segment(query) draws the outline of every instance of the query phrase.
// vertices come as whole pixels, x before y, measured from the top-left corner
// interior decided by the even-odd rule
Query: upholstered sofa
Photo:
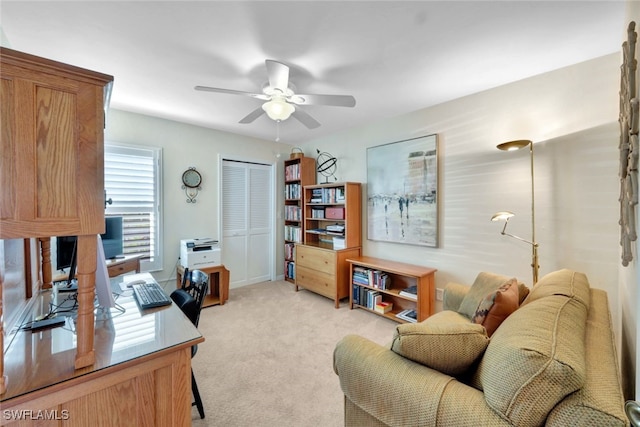
[[[443,310],[420,323],[398,325],[391,344],[382,346],[356,335],[345,336],[334,349],[334,367],[344,394],[345,426],[362,426],[627,426],[609,308],[606,291],[591,289],[585,274],[567,270],[547,274],[530,291],[521,285],[514,291],[513,278],[481,273],[471,287],[452,283],[445,287]],[[512,301],[516,299],[515,311],[508,309],[490,337],[483,322],[495,312],[490,303]]]

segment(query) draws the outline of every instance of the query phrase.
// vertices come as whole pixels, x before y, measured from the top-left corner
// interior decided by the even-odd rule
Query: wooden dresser
[[[295,262],[296,266],[296,291],[300,287],[327,297],[334,300],[335,307],[339,308],[340,300],[349,296],[350,283],[348,258],[354,258],[361,255],[361,183],[346,182],[304,186],[304,233],[304,244],[296,244]]]

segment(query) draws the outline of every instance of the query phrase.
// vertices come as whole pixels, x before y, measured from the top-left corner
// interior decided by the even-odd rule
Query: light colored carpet
[[[199,328],[206,340],[199,347],[192,364],[204,405],[206,418],[201,420],[194,405],[192,409],[193,426],[318,426],[327,427],[343,425],[343,397],[337,376],[333,371],[332,360],[335,344],[346,334],[357,334],[384,345],[390,343],[397,323],[360,309],[349,310],[347,300],[343,300],[339,309],[334,309],[334,301],[305,290],[296,291],[291,283],[279,281],[261,283],[230,290],[230,299],[222,306],[203,308]]]

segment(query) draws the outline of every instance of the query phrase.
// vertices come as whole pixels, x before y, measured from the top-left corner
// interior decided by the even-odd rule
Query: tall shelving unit
[[[349,296],[350,281],[349,276],[349,267],[345,259],[361,256],[361,184],[356,182],[344,182],[304,186],[304,244],[296,244],[296,290],[301,287],[333,299],[337,309],[341,299]]]
[[[284,213],[284,272],[285,280],[295,284],[295,244],[303,242],[304,237],[304,229],[303,190],[304,186],[316,184],[315,158],[301,156],[296,158],[285,160],[284,165],[285,182]]]

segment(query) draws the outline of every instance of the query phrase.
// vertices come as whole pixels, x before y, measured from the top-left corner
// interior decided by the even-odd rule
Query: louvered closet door
[[[272,166],[223,160],[222,195],[223,262],[230,272],[230,287],[237,287],[270,280],[272,276],[273,257],[272,202]]]

